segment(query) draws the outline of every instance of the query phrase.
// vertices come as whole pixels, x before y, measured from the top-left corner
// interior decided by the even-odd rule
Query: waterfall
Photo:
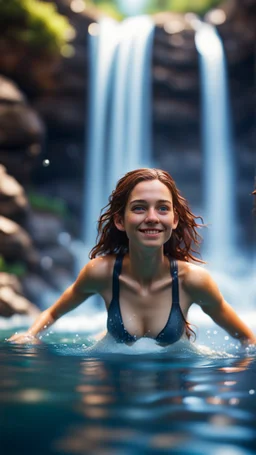
[[[113,94],[110,124],[107,160],[107,192],[109,195],[119,177],[125,173],[135,168],[152,165],[151,122],[151,59],[154,27],[150,18],[145,16],[139,16],[132,18],[128,18],[119,26],[118,45],[115,62],[115,69],[113,77]]]
[[[88,251],[95,244],[97,220],[102,207],[108,203],[107,198],[115,186],[118,179],[125,173],[140,166],[150,166],[152,162],[151,123],[151,61],[154,26],[152,20],[145,16],[138,16],[119,23],[109,19],[104,19],[99,22],[97,35],[90,36],[90,87],[89,112],[88,137],[85,167],[84,205],[83,228],[82,237]]]
[[[225,271],[227,262],[231,260],[237,245],[236,238],[235,188],[235,164],[232,138],[225,58],[222,43],[214,27],[207,24],[201,24],[196,32],[195,43],[200,56],[200,67],[202,102],[202,132],[204,160],[204,216],[205,222],[209,224],[207,240],[206,255],[212,266]]]
[[[208,236],[204,234],[206,241],[206,246],[204,254],[214,277],[228,302],[240,309],[242,304],[246,308],[252,308],[256,298],[255,285],[255,273],[251,259],[246,252],[239,250],[237,239],[237,216],[235,207],[236,199],[235,170],[235,163],[227,81],[225,57],[222,44],[217,32],[212,26],[197,21],[195,40],[200,59],[201,94],[202,102],[202,137],[204,160],[203,170],[204,176],[204,221],[209,224]]]
[[[107,123],[109,112],[109,99],[110,89],[112,82],[112,74],[113,62],[117,44],[116,32],[117,26],[114,20],[107,18],[100,22],[97,35],[89,35],[89,88],[88,86],[89,97],[87,133],[87,147],[84,172],[85,176],[83,213],[82,234],[82,239],[90,250],[95,242],[96,234],[96,225],[100,210],[105,202],[104,193],[104,180],[105,170],[104,166],[105,148],[105,142],[107,134]]]

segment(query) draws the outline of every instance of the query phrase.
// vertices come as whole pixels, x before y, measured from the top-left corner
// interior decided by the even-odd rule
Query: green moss
[[[140,13],[154,14],[158,12],[165,11],[170,11],[184,13],[189,12],[193,12],[202,15],[204,14],[212,8],[218,5],[224,1],[222,0],[148,0],[145,6],[143,11]],[[123,18],[124,16],[120,7],[118,0],[90,0],[98,9],[102,10],[118,20]]]
[[[161,11],[169,11],[178,12],[182,13],[191,12],[195,13],[199,15],[203,15],[212,8],[219,5],[224,2],[221,0],[149,0],[148,6],[146,8],[146,12],[151,13],[155,13]]]
[[[67,217],[68,215],[68,209],[66,203],[62,199],[56,198],[52,198],[44,196],[38,194],[33,192],[29,192],[28,195],[28,199],[32,208],[36,210],[42,211],[46,211],[60,216],[63,217]]]
[[[71,27],[67,19],[58,13],[54,3],[45,3],[38,0],[0,0],[0,18],[1,34],[7,38],[20,41],[28,45],[33,49],[41,49],[50,52],[58,52],[66,42],[66,37]]]
[[[25,264],[20,262],[8,263],[5,261],[4,257],[0,255],[0,272],[2,272],[16,275],[16,276],[20,277],[26,274],[27,270],[27,268]]]

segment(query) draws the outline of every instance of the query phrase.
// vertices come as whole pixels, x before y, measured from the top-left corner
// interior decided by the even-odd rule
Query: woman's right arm
[[[30,328],[26,332],[15,334],[7,340],[19,344],[30,343],[34,343],[38,342],[36,336],[49,327],[62,316],[68,312],[76,308],[80,304],[92,295],[100,291],[104,283],[104,269],[106,269],[100,261],[101,258],[96,258],[88,263],[81,271],[76,281],[71,286],[67,288],[57,301],[49,308],[42,312]]]

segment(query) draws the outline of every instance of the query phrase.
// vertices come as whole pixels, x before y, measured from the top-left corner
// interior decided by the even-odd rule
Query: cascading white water
[[[196,46],[200,56],[200,68],[202,111],[202,131],[204,163],[203,167],[204,181],[204,221],[209,224],[208,232],[204,233],[206,240],[204,255],[212,272],[226,299],[238,308],[243,304],[247,308],[253,306],[256,298],[255,280],[253,267],[245,252],[239,250],[236,228],[238,223],[236,210],[235,162],[233,146],[232,129],[229,103],[225,57],[221,40],[213,26],[197,21],[195,40]]]
[[[96,225],[100,210],[108,202],[107,198],[113,189],[118,179],[125,173],[140,166],[150,166],[152,162],[151,129],[151,55],[154,27],[152,20],[145,16],[139,16],[117,23],[108,19],[104,19],[99,23],[98,34],[90,37],[90,51],[91,61],[89,114],[87,158],[85,166],[85,182],[83,239],[88,250],[95,244],[96,232]]]
[[[225,57],[221,40],[215,28],[208,24],[201,24],[196,32],[195,41],[200,57],[200,68],[202,103],[202,131],[204,162],[204,222],[209,223],[207,247],[205,253],[212,266],[225,271],[227,262],[232,258],[237,245],[236,236],[235,185],[235,165],[230,117]]]
[[[110,90],[112,86],[112,74],[114,58],[117,44],[117,25],[114,20],[107,18],[99,23],[97,35],[89,35],[89,56],[90,60],[89,69],[89,88],[88,86],[89,97],[87,134],[88,138],[85,165],[85,180],[84,193],[83,216],[82,239],[90,250],[95,243],[96,233],[96,224],[100,210],[104,204],[105,200],[104,182],[105,172],[104,161],[106,153],[106,139],[108,132],[109,102]]]

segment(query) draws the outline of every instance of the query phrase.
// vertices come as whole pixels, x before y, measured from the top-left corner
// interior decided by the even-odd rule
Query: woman
[[[98,229],[98,242],[90,254],[91,261],[83,268],[77,279],[50,308],[44,311],[26,333],[17,334],[11,337],[10,341],[18,343],[35,342],[38,334],[52,324],[63,315],[75,308],[93,294],[100,294],[104,299],[108,313],[107,329],[117,342],[132,344],[141,337],[149,337],[164,345],[173,344],[182,337],[190,338],[193,331],[186,320],[188,311],[192,303],[197,303],[215,322],[243,344],[256,343],[256,339],[253,333],[241,320],[229,304],[225,301],[216,284],[207,271],[195,263],[203,263],[194,254],[199,244],[200,237],[196,230],[199,226],[185,199],[181,196],[172,178],[167,172],[156,169],[139,169],[130,172],[120,179],[110,198],[109,202],[99,220]]]

